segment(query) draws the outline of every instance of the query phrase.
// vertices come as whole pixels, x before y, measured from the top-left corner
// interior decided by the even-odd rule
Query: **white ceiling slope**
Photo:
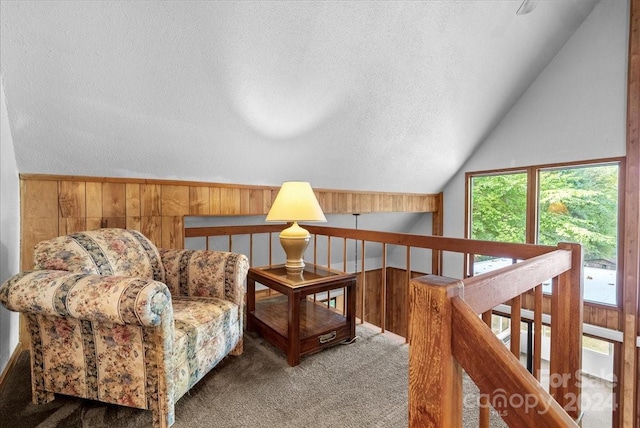
[[[1,2],[0,65],[18,168],[21,173],[35,173],[154,178],[277,185],[286,180],[306,180],[318,188],[411,192],[439,192],[592,10],[598,0],[540,0],[531,14],[516,16],[521,0],[475,1],[317,1],[313,2],[199,1],[97,1]]]

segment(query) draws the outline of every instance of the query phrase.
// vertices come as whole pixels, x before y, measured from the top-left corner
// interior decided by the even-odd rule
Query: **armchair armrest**
[[[166,285],[160,282],[136,277],[107,276],[52,270],[33,270],[15,275],[0,286],[0,302],[8,309],[14,311],[74,318],[86,320],[122,324],[136,324],[144,326],[156,326],[160,324],[163,315],[172,317],[171,297]]]
[[[248,258],[244,255],[239,253],[205,250],[182,250],[160,249],[161,258],[166,274],[166,283],[173,295],[178,296],[216,297],[235,303],[241,307],[243,303],[245,291],[244,284],[249,267]]]

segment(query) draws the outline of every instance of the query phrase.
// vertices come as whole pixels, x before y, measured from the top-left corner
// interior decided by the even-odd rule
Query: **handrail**
[[[574,426],[581,415],[579,399],[581,391],[578,377],[581,360],[582,311],[581,248],[576,244],[561,244],[554,246],[509,243],[354,229],[304,225],[313,236],[313,262],[322,264],[317,255],[318,236],[327,236],[327,268],[332,263],[331,238],[341,238],[343,264],[346,271],[347,240],[360,241],[361,257],[361,270],[358,276],[358,287],[361,293],[360,312],[364,321],[367,282],[365,272],[365,241],[382,245],[382,264],[379,317],[381,330],[385,332],[387,245],[406,246],[406,282],[409,317],[407,339],[410,345],[409,392],[409,426],[414,427],[432,426],[461,427],[462,406],[461,368],[465,369],[481,391],[481,404],[495,404],[500,397],[507,401],[505,405],[498,403],[496,408],[507,422],[519,426]],[[550,383],[549,393],[519,364],[519,328],[512,336],[511,353],[484,322],[490,322],[492,308],[510,301],[512,325],[519,325],[521,300],[520,296],[533,290],[536,303],[534,312],[535,320],[534,375],[539,377],[542,300],[541,283],[553,277],[551,304],[551,347],[550,376],[557,376],[565,382],[558,384]],[[437,252],[446,251],[462,253],[466,257],[475,254],[523,260],[510,266],[460,280],[431,275],[411,279],[411,248],[422,248]],[[233,235],[249,234],[252,253],[254,234],[269,234],[269,263],[271,263],[271,235],[283,229],[282,225],[262,224],[260,225],[186,228],[184,234],[185,238],[229,235],[229,245],[231,250]],[[480,423],[482,427],[488,426],[488,408],[481,408]],[[520,405],[513,405],[513,397],[531,400]],[[500,367],[490,366],[491,361]]]
[[[488,402],[510,426],[523,427],[578,427],[576,423],[557,402],[520,363],[517,359],[476,315],[466,302],[457,296],[452,299],[453,355],[477,385],[482,395],[490,397]],[[491,376],[487,376],[487,367],[491,367]]]
[[[431,275],[412,279],[410,283],[410,308],[411,316],[409,332],[410,356],[409,422],[410,427],[461,427],[459,416],[462,411],[462,368],[466,371],[481,391],[481,423],[488,427],[487,412],[490,403],[510,426],[545,427],[559,427],[576,426],[582,415],[580,406],[581,386],[580,372],[581,358],[582,315],[581,248],[576,244],[559,244],[558,250],[529,260],[475,277],[459,280]],[[550,390],[545,392],[534,376],[525,370],[513,353],[519,354],[519,346],[509,351],[477,314],[483,313],[500,303],[533,289],[543,280],[553,276],[551,328]],[[520,307],[511,309],[516,311],[520,319]]]
[[[471,308],[477,313],[482,313],[530,290],[535,286],[571,268],[571,252],[566,250],[557,250],[550,253],[544,254],[522,262],[494,270],[490,275],[481,275],[464,279],[464,299]],[[497,281],[510,285],[509,287],[497,288],[492,285]]]
[[[553,246],[474,240],[463,238],[453,238],[436,236],[354,229],[309,225],[303,226],[312,234],[387,244],[471,254],[481,254],[494,257],[505,257],[524,260],[556,250]],[[184,234],[185,238],[209,236],[219,236],[279,232],[283,229],[283,225],[269,224],[262,224],[258,225],[238,226],[221,226],[185,228]]]

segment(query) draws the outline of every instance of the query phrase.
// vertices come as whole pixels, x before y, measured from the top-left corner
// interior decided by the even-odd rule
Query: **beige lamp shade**
[[[284,182],[278,193],[266,218],[267,222],[276,221],[284,221],[288,222],[295,221],[327,222],[325,216],[309,183],[305,182],[292,181],[292,182]]]
[[[301,275],[304,269],[303,255],[308,245],[310,238],[309,232],[297,224],[298,221],[321,222],[326,222],[326,218],[309,183],[293,181],[284,183],[278,193],[266,218],[268,222],[280,221],[293,222],[292,226],[283,230],[280,234],[280,241],[286,255],[285,267],[288,275]]]

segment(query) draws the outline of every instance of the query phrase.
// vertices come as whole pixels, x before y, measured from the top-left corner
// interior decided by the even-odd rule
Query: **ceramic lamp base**
[[[310,234],[306,229],[302,228],[295,222],[288,228],[283,230],[279,235],[281,244],[286,254],[286,260],[285,267],[288,275],[299,275],[303,272],[305,265],[303,257],[310,240]]]

